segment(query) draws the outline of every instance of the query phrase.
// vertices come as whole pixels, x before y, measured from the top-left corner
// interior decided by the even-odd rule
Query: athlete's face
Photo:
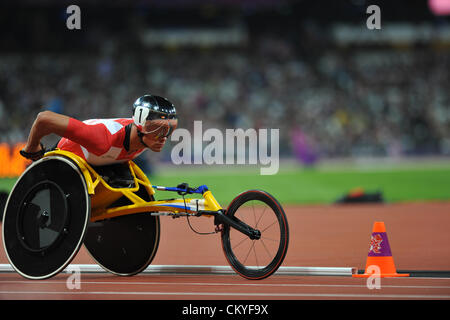
[[[165,144],[165,143],[172,133],[176,128],[178,123],[178,119],[174,119],[166,120],[159,119],[157,120],[153,120],[147,121],[141,132],[145,135],[142,138],[144,142],[152,151],[159,152],[161,151]]]

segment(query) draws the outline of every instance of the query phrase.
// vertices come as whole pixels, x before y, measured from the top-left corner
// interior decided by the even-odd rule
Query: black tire
[[[105,270],[119,276],[132,276],[141,272],[151,263],[155,256],[159,245],[160,235],[160,221],[158,216],[152,216],[148,213],[137,213],[89,223],[87,233],[84,242],[85,247],[93,259]]]
[[[263,279],[273,274],[279,267],[282,263],[287,253],[289,238],[289,231],[286,216],[281,206],[275,198],[266,192],[258,190],[249,190],[238,195],[229,205],[226,214],[231,217],[235,217],[261,232],[261,238],[257,240],[252,240],[247,236],[228,226],[224,226],[222,233],[222,244],[225,255],[229,263],[236,273],[245,278],[252,280],[258,280]]]
[[[44,279],[52,277],[64,269],[74,258],[81,246],[90,216],[90,200],[84,178],[79,168],[70,160],[64,157],[50,156],[35,162],[26,169],[14,186],[8,198],[3,218],[2,235],[6,254],[10,263],[17,272],[28,279]]]

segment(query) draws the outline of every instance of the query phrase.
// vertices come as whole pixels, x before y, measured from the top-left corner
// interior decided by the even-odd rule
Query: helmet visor
[[[177,126],[178,121],[175,119],[169,119],[161,120],[163,119],[159,120],[150,120],[146,121],[146,122],[142,128],[141,132],[146,135],[149,135],[154,137],[157,138],[169,137],[176,128]]]

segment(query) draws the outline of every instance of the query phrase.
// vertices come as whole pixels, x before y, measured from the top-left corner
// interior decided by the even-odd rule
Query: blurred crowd
[[[450,154],[450,55],[448,50],[430,47],[408,48],[356,48],[348,49],[330,46],[321,53],[298,52],[289,42],[274,38],[256,40],[248,48],[220,49],[154,49],[122,51],[107,45],[96,53],[29,53],[0,54],[0,142],[16,143],[26,140],[31,125],[38,112],[45,109],[69,115],[82,120],[92,118],[130,117],[134,100],[143,94],[150,93],[165,96],[176,105],[180,119],[179,126],[192,130],[194,120],[203,120],[203,128],[280,128],[280,156],[296,156],[306,161],[320,157],[421,155],[426,154]]]

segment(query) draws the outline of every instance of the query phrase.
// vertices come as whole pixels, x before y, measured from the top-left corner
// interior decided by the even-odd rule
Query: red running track
[[[369,289],[366,285],[366,280],[348,277],[288,276],[274,275],[267,279],[259,281],[248,281],[236,275],[192,275],[142,274],[131,277],[120,277],[109,274],[81,274],[80,289],[67,287],[68,274],[61,274],[49,280],[35,281],[25,279],[16,273],[2,273],[0,277],[0,300],[12,299],[105,300],[113,299],[152,300],[231,300],[239,299],[250,300],[275,300],[324,299],[341,300],[381,299],[385,300],[440,299],[450,300],[450,278],[381,278],[381,289]],[[448,252],[450,216],[450,203],[422,203],[378,205],[285,207],[291,232],[289,249],[284,266],[351,267],[364,268],[367,255],[368,244],[374,221],[384,221],[395,262],[398,270],[450,270],[450,256]],[[218,235],[198,236],[190,231],[184,219],[172,219],[166,217],[162,219],[162,231],[160,247],[153,264],[158,265],[226,265]],[[213,223],[208,217],[190,221],[201,231],[211,231]],[[79,264],[94,263],[83,248],[72,263]],[[1,245],[0,263],[8,263]]]
[[[140,275],[128,278],[121,277],[105,274],[82,274],[78,289],[69,274],[61,274],[49,280],[32,281],[21,278],[14,274],[0,274],[0,299],[65,300],[107,300],[111,299],[130,300],[262,300],[278,300],[307,299],[322,300],[327,299],[336,300],[395,299],[408,300],[417,299],[421,300],[428,299],[450,299],[450,278],[381,278],[380,289],[369,289],[366,285],[366,280],[347,277],[315,276],[276,276],[260,281],[248,281],[236,275],[200,275]]]

